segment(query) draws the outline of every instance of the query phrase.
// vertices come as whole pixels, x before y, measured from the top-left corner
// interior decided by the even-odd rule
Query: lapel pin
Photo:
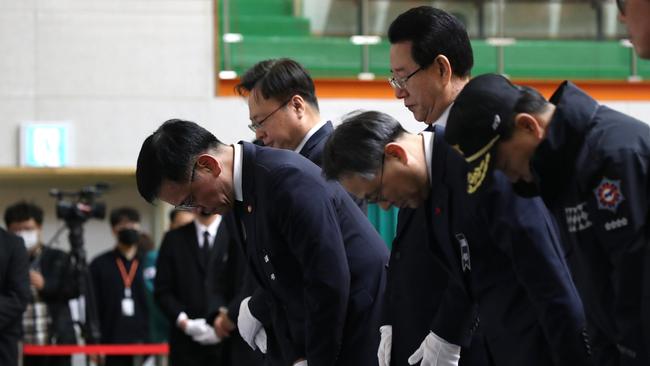
[[[248,213],[252,213],[253,208],[252,207],[251,205],[248,205],[247,208]]]

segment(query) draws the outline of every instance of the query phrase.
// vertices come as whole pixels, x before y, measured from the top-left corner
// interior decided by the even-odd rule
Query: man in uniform
[[[504,172],[522,196],[540,195],[556,219],[569,254],[568,261],[585,307],[596,361],[601,365],[648,365],[649,312],[648,293],[650,287],[648,249],[648,169],[650,162],[650,127],[645,123],[601,105],[570,82],[563,82],[548,102],[534,89],[516,86],[500,75],[488,74],[473,79],[459,95],[451,111],[445,138],[460,150],[471,165],[471,189],[478,192],[490,186],[490,171],[495,168]]]

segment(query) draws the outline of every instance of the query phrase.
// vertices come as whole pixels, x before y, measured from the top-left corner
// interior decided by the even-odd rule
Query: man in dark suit
[[[422,258],[413,258],[413,252],[404,252],[404,259],[415,265],[424,265],[425,257],[433,256],[431,263],[440,262],[449,273],[449,289],[442,294],[438,304],[428,312],[418,302],[420,320],[424,325],[413,325],[424,340],[408,359],[409,364],[417,363],[454,365],[458,363],[460,347],[466,345],[479,320],[491,363],[497,365],[589,365],[589,347],[584,338],[585,321],[581,303],[569,274],[554,228],[554,224],[540,202],[523,199],[504,189],[492,191],[489,196],[476,202],[469,201],[466,189],[466,169],[461,156],[445,142],[443,126],[435,126],[434,131],[416,135],[407,133],[391,116],[377,112],[366,112],[350,116],[332,134],[324,152],[324,171],[327,177],[339,179],[350,192],[377,202],[386,207],[393,205],[412,208],[424,207],[425,227],[421,227],[431,241],[419,254]],[[389,293],[389,311],[395,314],[393,344],[401,342],[403,336],[413,330],[404,327],[409,301]],[[420,278],[412,277],[411,288],[393,289],[392,271],[390,267],[388,291],[398,291],[423,303],[429,301],[423,293],[429,290]],[[400,262],[400,247],[391,256],[391,264]],[[474,303],[479,304],[479,318],[474,321]],[[391,360],[396,364],[404,364],[404,360]]]
[[[140,194],[150,203],[157,198],[175,205],[192,207],[203,212],[227,212],[234,209],[241,231],[250,268],[263,289],[271,294],[271,312],[277,338],[286,364],[301,365],[372,365],[377,363],[375,353],[379,338],[377,331],[384,285],[387,250],[381,238],[341,186],[324,180],[318,167],[295,153],[243,143],[232,146],[224,145],[206,130],[191,122],[173,120],[165,123],[143,143],[138,160],[136,177]]]
[[[31,297],[29,285],[29,267],[28,256],[22,239],[7,232],[0,228],[0,365],[18,366],[18,342],[22,333],[22,315]]]
[[[213,326],[215,319],[219,316],[225,317],[224,321],[230,321],[228,310],[235,294],[238,290],[236,280],[245,264],[240,253],[240,249],[229,233],[219,215],[197,215],[194,221],[166,233],[161,246],[157,264],[157,273],[155,281],[155,294],[157,302],[172,324],[170,335],[170,361],[172,365],[254,365],[255,363],[244,363],[236,355],[237,363],[232,360],[232,342],[243,342],[236,332],[231,329],[218,334]]]
[[[271,59],[258,62],[243,75],[236,89],[241,96],[247,97],[251,123],[249,127],[255,134],[257,139],[267,146],[296,151],[320,167],[322,162],[322,152],[328,137],[333,131],[332,123],[321,119],[313,80],[307,71],[297,62],[291,59]],[[267,330],[271,325],[268,318],[269,312],[265,307],[269,303],[262,291],[257,291],[253,297],[242,304],[249,309],[239,314],[242,316],[240,330],[249,344],[256,349],[255,339],[260,337],[247,329],[258,329],[258,333],[265,333],[267,338],[275,337]],[[365,202],[352,197],[362,210],[366,211]],[[268,358],[273,358],[274,348],[272,344],[268,352],[267,363],[272,364]],[[263,327],[247,325],[261,323]]]

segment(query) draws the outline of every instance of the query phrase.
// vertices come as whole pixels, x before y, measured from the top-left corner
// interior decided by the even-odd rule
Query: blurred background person
[[[54,344],[76,344],[76,337],[68,301],[78,296],[78,289],[68,254],[61,250],[45,246],[42,239],[43,210],[39,206],[21,200],[7,208],[4,214],[4,218],[8,231],[23,238],[29,257],[29,272],[31,299],[23,316],[23,339],[25,344],[45,345]],[[71,356],[25,356],[23,365],[71,365]]]
[[[0,365],[13,366],[18,365],[18,342],[22,333],[22,316],[31,297],[29,282],[29,267],[28,256],[22,239],[11,234],[0,228]]]
[[[110,216],[111,229],[117,242],[113,248],[97,256],[90,264],[90,270],[96,301],[101,333],[101,343],[114,344],[144,343],[149,340],[148,311],[145,288],[142,270],[142,253],[137,249],[141,234],[140,223],[140,213],[131,207],[121,207],[111,211]],[[107,356],[105,360],[105,366],[133,366],[134,356]]]
[[[169,230],[172,230],[190,223],[193,222],[196,216],[192,211],[173,208],[169,214]]]
[[[261,363],[261,358],[255,355],[253,350],[247,347],[237,332],[227,309],[234,306],[238,307],[241,299],[235,296],[240,290],[240,280],[245,264],[239,245],[230,234],[220,215],[206,215],[200,214],[195,217],[194,221],[167,232],[162,242],[157,267],[157,273],[155,283],[155,297],[170,323],[170,362],[172,366],[193,365],[255,365]]]

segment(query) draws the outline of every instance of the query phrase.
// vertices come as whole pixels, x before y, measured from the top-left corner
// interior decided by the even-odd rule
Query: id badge
[[[134,316],[134,302],[132,298],[123,298],[121,304],[122,310],[122,314],[125,316],[129,317]]]

